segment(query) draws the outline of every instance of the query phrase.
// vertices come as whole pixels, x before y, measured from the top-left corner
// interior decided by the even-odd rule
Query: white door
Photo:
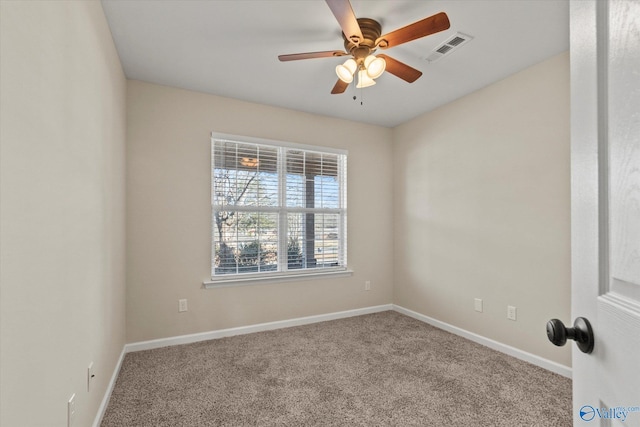
[[[572,317],[586,317],[592,324],[596,345],[590,355],[573,346],[573,398],[575,426],[640,426],[640,0],[583,1],[571,1],[571,76],[572,248]]]

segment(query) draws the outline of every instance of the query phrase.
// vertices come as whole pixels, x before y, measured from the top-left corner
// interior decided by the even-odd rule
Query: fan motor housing
[[[343,34],[344,44],[345,48],[355,59],[359,63],[365,60],[363,59],[376,50],[376,40],[381,36],[381,25],[375,20],[368,18],[358,18],[357,21],[363,35],[363,40],[358,44],[356,44],[351,41]]]

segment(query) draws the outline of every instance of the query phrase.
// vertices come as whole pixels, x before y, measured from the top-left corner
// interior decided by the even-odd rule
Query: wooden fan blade
[[[287,61],[309,59],[315,58],[334,57],[348,55],[348,53],[343,51],[321,51],[319,52],[312,52],[292,54],[281,55],[277,56],[280,61]]]
[[[357,45],[364,40],[363,35],[349,0],[326,0],[327,4],[336,18],[346,38]]]
[[[448,17],[445,12],[440,13],[426,18],[381,36],[376,41],[376,45],[383,49],[393,47],[423,37],[445,30],[451,27]]]
[[[339,94],[344,93],[349,84],[342,81],[343,80],[338,79],[331,92],[331,94]]]
[[[388,56],[383,54],[378,54],[377,57],[385,59],[386,65],[385,71],[386,71],[410,83],[411,83],[418,79],[422,74],[422,72]]]

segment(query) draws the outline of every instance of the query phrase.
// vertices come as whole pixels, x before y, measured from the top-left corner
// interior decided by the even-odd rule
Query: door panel
[[[587,354],[573,350],[574,404],[574,425],[627,426],[640,426],[640,2],[633,0],[612,0],[608,1],[571,1],[572,158],[572,311],[574,317],[583,316],[590,320],[594,330],[595,344],[593,353]]]
[[[608,76],[608,136],[610,209],[610,270],[611,280],[616,282],[618,291],[639,304],[640,300],[637,295],[640,289],[640,212],[640,84],[640,17],[640,2],[625,0],[614,0],[609,4],[608,47],[605,51],[608,61],[606,72]],[[607,13],[606,8],[602,7],[602,13]]]

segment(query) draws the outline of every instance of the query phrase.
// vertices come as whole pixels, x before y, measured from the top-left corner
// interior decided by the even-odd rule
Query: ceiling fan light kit
[[[353,80],[353,76],[357,68],[357,62],[353,59],[349,59],[343,64],[341,64],[336,67],[336,73],[341,80],[346,83],[351,83]]]
[[[364,69],[360,69],[358,73],[358,82],[356,86],[356,88],[363,88],[375,85],[376,83],[368,74],[366,70]]]
[[[365,58],[364,62],[364,66],[369,77],[375,79],[382,75],[386,67],[386,63],[384,59],[377,57],[373,55],[370,55]]]
[[[352,82],[356,70],[358,70],[358,76],[359,82],[356,88],[366,87],[375,84],[373,80],[382,75],[386,67],[386,63],[383,58],[379,58],[369,54],[365,59],[363,63],[359,65],[354,59],[349,59],[343,64],[338,65],[336,68],[336,73],[341,81],[348,84]]]
[[[341,27],[344,43],[345,51],[324,51],[282,55],[278,57],[280,61],[287,61],[316,58],[333,57],[351,55],[349,59],[336,67],[336,73],[339,78],[331,92],[333,94],[343,93],[353,80],[355,72],[358,71],[358,81],[357,88],[367,87],[376,84],[374,80],[383,74],[385,70],[409,83],[413,82],[421,76],[422,72],[386,55],[372,55],[378,49],[386,49],[451,28],[447,13],[441,12],[386,34],[382,35],[381,25],[375,20],[368,18],[356,18],[349,0],[325,0]]]

